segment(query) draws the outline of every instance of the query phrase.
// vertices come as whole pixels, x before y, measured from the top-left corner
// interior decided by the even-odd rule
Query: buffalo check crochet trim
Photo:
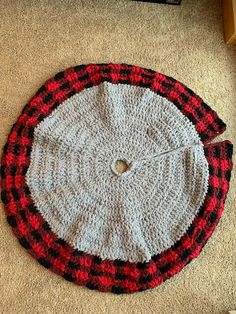
[[[26,106],[15,125],[13,126],[3,152],[1,166],[1,197],[6,211],[8,223],[12,228],[20,243],[40,264],[72,282],[105,292],[122,293],[131,293],[156,287],[163,282],[177,273],[194,258],[198,256],[206,242],[215,229],[224,209],[224,203],[229,188],[229,184],[232,167],[232,145],[228,140],[218,143],[208,143],[224,131],[226,126],[216,113],[198,96],[183,84],[174,79],[147,69],[124,64],[90,64],[73,67],[59,73],[44,84]],[[118,260],[103,260],[99,257],[75,249],[54,234],[34,204],[28,187],[25,178],[29,165],[35,127],[55,110],[62,102],[85,89],[98,85],[103,82],[109,82],[115,84],[126,84],[148,88],[155,93],[169,100],[192,122],[204,145],[204,153],[209,165],[209,174],[207,195],[197,215],[185,234],[170,248],[159,254],[153,256],[149,262],[139,263],[134,263]]]

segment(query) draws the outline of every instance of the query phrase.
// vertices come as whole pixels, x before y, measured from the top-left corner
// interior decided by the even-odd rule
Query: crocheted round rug
[[[40,264],[74,283],[102,291],[118,293],[130,293],[155,287],[178,272],[201,252],[202,248],[214,230],[221,216],[229,184],[232,167],[232,144],[228,141],[209,143],[226,129],[226,125],[204,101],[183,84],[170,77],[140,67],[122,64],[91,64],[73,67],[59,73],[45,83],[26,106],[11,131],[2,156],[1,173],[2,200],[6,209],[7,220],[21,244]]]

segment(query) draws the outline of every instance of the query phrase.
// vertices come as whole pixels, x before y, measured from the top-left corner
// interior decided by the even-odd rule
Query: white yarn
[[[145,88],[105,82],[98,86],[87,89],[75,95],[64,102],[48,117],[39,124],[35,130],[30,164],[27,174],[27,182],[36,206],[56,234],[78,249],[105,259],[119,259],[132,262],[143,262],[173,245],[186,231],[195,217],[206,195],[208,179],[208,164],[204,155],[202,143],[193,125],[177,108],[174,104]],[[121,173],[113,171],[117,160],[124,160],[128,165],[127,171]]]

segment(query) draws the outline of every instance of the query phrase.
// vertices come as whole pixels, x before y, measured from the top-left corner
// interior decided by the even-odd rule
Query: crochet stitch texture
[[[232,144],[227,140],[221,142],[209,143],[218,135],[224,132],[226,125],[212,109],[198,96],[183,84],[172,78],[151,70],[124,64],[90,64],[73,67],[57,74],[46,82],[26,106],[11,131],[3,151],[1,166],[1,198],[5,208],[8,222],[20,243],[40,264],[76,284],[105,292],[130,293],[156,287],[179,271],[193,259],[197,257],[215,229],[224,209],[224,204],[228,190],[232,167]]]
[[[98,86],[90,88],[70,98],[63,103],[47,118],[38,125],[34,132],[34,140],[31,155],[31,162],[26,177],[35,205],[57,235],[79,250],[96,255],[104,259],[119,259],[124,261],[137,262],[149,261],[152,255],[160,253],[175,243],[187,230],[203,202],[206,194],[208,181],[208,164],[204,154],[203,145],[192,123],[169,101],[145,88],[104,82]],[[128,171],[119,176],[111,170],[115,160],[126,160],[130,166]]]

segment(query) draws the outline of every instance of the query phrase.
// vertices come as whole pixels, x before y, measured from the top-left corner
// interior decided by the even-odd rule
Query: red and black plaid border
[[[202,248],[214,230],[222,214],[224,203],[229,187],[230,176],[232,168],[232,144],[228,141],[211,144],[207,143],[224,131],[226,126],[214,111],[204,103],[202,99],[181,83],[160,73],[134,66],[122,64],[106,64],[96,65],[90,64],[71,68],[59,73],[43,85],[25,108],[11,131],[2,156],[1,173],[1,196],[7,215],[7,220],[22,246],[45,267],[79,285],[85,285],[89,288],[118,293],[130,293],[155,287],[178,272],[187,264],[200,253]],[[73,248],[54,234],[33,203],[25,178],[30,162],[31,147],[33,142],[34,128],[65,100],[83,89],[98,85],[106,80],[115,84],[128,84],[150,88],[154,92],[173,102],[194,125],[202,140],[205,145],[204,149],[206,158],[209,164],[209,178],[208,191],[203,205],[187,232],[174,246],[155,256],[147,263],[133,263],[116,260],[104,260]]]

